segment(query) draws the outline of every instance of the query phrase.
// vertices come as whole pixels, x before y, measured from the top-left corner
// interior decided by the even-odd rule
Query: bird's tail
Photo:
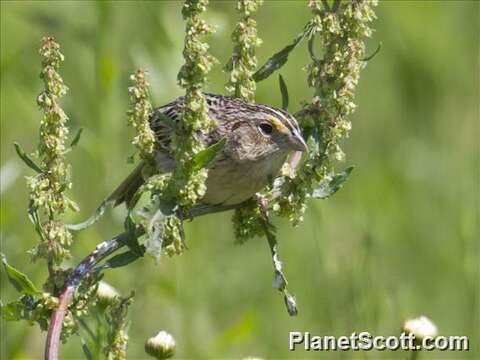
[[[135,194],[140,187],[140,186],[144,184],[144,180],[142,174],[142,170],[144,166],[144,163],[140,163],[132,172],[112,193],[106,200],[107,203],[113,202],[113,206],[117,206],[125,202],[128,208],[130,206]]]

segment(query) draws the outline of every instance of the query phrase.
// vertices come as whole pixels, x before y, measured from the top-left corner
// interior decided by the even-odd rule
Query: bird
[[[198,134],[200,140],[206,148],[226,137],[226,144],[209,165],[206,183],[206,191],[200,203],[207,205],[217,205],[230,206],[242,203],[264,188],[277,175],[290,154],[294,152],[306,152],[308,148],[297,122],[293,115],[284,110],[265,105],[247,102],[237,98],[214,94],[204,93],[209,117],[215,120],[216,126],[205,134]],[[153,110],[149,118],[149,123],[156,139],[155,162],[159,173],[170,173],[175,167],[175,163],[171,140],[175,122],[180,121],[185,108],[185,97],[182,96],[171,102]],[[108,198],[116,206],[124,202],[128,205],[137,191],[145,181],[142,174],[143,163],[141,163],[117,188]]]

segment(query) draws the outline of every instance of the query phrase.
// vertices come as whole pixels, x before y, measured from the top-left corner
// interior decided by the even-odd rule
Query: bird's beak
[[[294,130],[294,131],[289,137],[289,144],[291,149],[297,151],[305,152],[308,151],[308,147],[305,141],[300,133],[296,130]]]

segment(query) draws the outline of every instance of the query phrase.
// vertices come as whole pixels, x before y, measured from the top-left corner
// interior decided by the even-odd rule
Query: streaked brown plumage
[[[245,201],[268,184],[269,179],[275,177],[291,152],[308,150],[294,117],[287,112],[264,105],[248,103],[238,99],[212,94],[205,94],[210,117],[216,120],[218,126],[207,134],[201,136],[204,146],[210,146],[226,136],[227,143],[209,167],[208,177],[206,182],[207,190],[201,203],[210,204],[233,205]],[[184,98],[181,97],[166,105],[155,109],[151,116],[150,124],[157,137],[157,147],[156,160],[160,172],[170,172],[174,166],[170,144],[172,128],[164,116],[176,122],[180,119],[184,106]],[[118,204],[130,200],[143,182],[140,165],[112,194],[109,199]]]

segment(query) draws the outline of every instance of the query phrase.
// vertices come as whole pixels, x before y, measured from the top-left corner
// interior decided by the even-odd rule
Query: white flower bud
[[[158,359],[166,359],[170,358],[174,355],[175,351],[176,344],[174,339],[172,335],[162,330],[154,337],[149,338],[145,344],[145,352],[150,355]]]
[[[97,293],[97,298],[99,303],[103,305],[108,305],[112,304],[119,295],[119,294],[116,289],[107,283],[103,281],[100,281],[98,286]]]
[[[421,316],[418,318],[406,320],[403,326],[403,331],[408,334],[413,334],[416,338],[416,339],[420,340],[428,336],[431,337],[435,337],[439,334],[436,326],[431,320],[424,316]]]

